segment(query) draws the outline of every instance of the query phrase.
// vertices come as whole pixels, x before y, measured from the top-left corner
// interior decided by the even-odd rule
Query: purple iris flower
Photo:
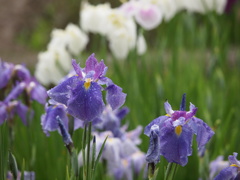
[[[13,64],[4,62],[0,59],[0,89],[1,89],[7,86],[8,83],[12,75],[13,69],[14,69],[14,65]]]
[[[109,105],[107,105],[104,110],[100,117],[99,117],[93,120],[96,122],[96,121],[98,122],[94,127],[97,129],[106,131],[110,131],[113,133],[114,137],[122,137],[123,133],[124,133],[121,128],[121,121],[126,115],[129,111],[130,110],[126,107],[125,107],[121,109],[116,109],[113,111],[111,106]]]
[[[35,172],[31,171],[30,172],[28,171],[24,171],[24,175],[23,179],[26,180],[35,180]],[[11,172],[8,172],[7,175],[7,180],[13,180],[14,178]],[[21,176],[22,176],[20,171],[19,170],[17,176],[18,174],[17,179],[17,180],[21,180]]]
[[[45,108],[46,114],[43,114],[41,117],[41,122],[42,128],[44,132],[48,137],[50,135],[49,132],[50,131],[54,131],[58,130],[62,135],[61,130],[60,128],[59,130],[59,120],[57,119],[61,119],[61,123],[68,131],[68,125],[69,121],[68,116],[66,112],[67,107],[63,104],[54,102],[52,102],[53,104],[49,106],[46,104]],[[78,129],[82,124],[82,121],[78,119],[74,119],[74,130]]]
[[[46,103],[47,94],[45,88],[38,83],[31,75],[29,71],[25,66],[21,65],[16,65],[14,66],[13,64],[0,61],[0,89],[7,86],[12,77],[13,82],[11,91],[5,99],[5,101],[15,100],[19,96],[25,91],[28,96],[28,98],[35,100],[42,104]]]
[[[21,82],[17,82],[15,87],[13,87],[13,88],[6,98],[6,101],[9,101],[18,98],[24,91],[27,93],[28,97],[39,102],[41,104],[45,104],[46,102],[47,94],[46,89],[37,82],[34,78],[29,78],[31,79],[26,79],[26,80]]]
[[[237,157],[238,153],[233,153],[233,155],[230,155],[228,158],[230,165],[222,170],[214,179],[215,180],[238,180],[240,177],[240,161],[237,160]]]
[[[0,125],[6,121],[7,120],[12,121],[15,114],[17,114],[25,125],[27,125],[27,117],[28,107],[19,101],[15,100],[13,101],[0,101]]]
[[[65,104],[67,107],[67,112],[74,117],[82,120],[87,122],[91,121],[97,117],[99,117],[104,109],[104,104],[102,94],[103,89],[101,85],[106,85],[107,87],[103,90],[107,90],[106,99],[107,103],[111,106],[113,110],[119,108],[125,102],[126,94],[122,92],[122,88],[114,84],[110,79],[105,76],[107,69],[103,61],[98,62],[93,53],[87,60],[85,68],[80,68],[74,59],[72,62],[73,67],[75,71],[75,75],[67,79],[48,91],[48,94],[54,101]]]
[[[184,94],[181,105],[180,110],[174,111],[169,103],[165,101],[165,109],[167,114],[165,116],[161,116],[155,119],[149,124],[145,128],[144,134],[150,137],[150,143],[148,152],[147,157],[147,161],[150,163],[159,161],[161,155],[165,157],[169,162],[173,162],[182,165],[180,166],[185,166],[188,161],[188,156],[192,155],[192,142],[193,134],[196,134],[197,138],[196,138],[199,150],[203,148],[208,141],[210,140],[214,133],[209,126],[200,119],[195,117],[197,109],[194,105],[190,103],[190,111],[185,111],[185,96]],[[156,155],[157,157],[153,156]]]
[[[210,172],[209,179],[213,179],[216,175],[220,173],[221,170],[230,166],[230,163],[228,161],[224,161],[223,159],[224,157],[222,156],[218,156],[215,160],[210,163]]]

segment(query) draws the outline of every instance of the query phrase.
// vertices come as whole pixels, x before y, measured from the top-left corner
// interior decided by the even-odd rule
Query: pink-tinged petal
[[[161,22],[163,17],[161,12],[157,6],[149,4],[144,5],[143,3],[143,6],[137,10],[135,16],[137,23],[141,26],[146,30],[150,30],[156,28]]]
[[[96,58],[95,59],[95,54],[93,54],[95,53],[91,54],[88,58],[86,62],[85,72],[86,74],[90,71],[95,71],[95,66],[96,66],[98,62]]]
[[[83,77],[81,69],[79,65],[77,64],[75,59],[72,60],[72,65],[76,73],[79,77],[81,79],[83,79]]]
[[[71,96],[67,104],[68,110],[67,108],[68,113],[75,117],[84,121],[91,121],[95,118],[101,115],[102,112],[104,107],[104,103],[102,97],[101,86],[100,86],[95,82],[90,82],[91,84],[86,88],[83,81],[81,81],[72,92]]]
[[[167,114],[171,116],[174,112],[172,109],[171,105],[168,103],[168,102],[167,100],[164,104],[165,110]]]

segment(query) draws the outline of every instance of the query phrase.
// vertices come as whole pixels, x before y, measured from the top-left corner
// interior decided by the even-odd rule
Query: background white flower
[[[66,50],[59,48],[58,50],[56,47],[56,49],[43,52],[39,53],[38,58],[38,62],[36,66],[35,75],[38,81],[44,85],[57,84],[66,74],[71,68],[71,57],[66,51]]]
[[[82,50],[85,49],[85,48],[89,40],[87,35],[83,32],[81,30],[78,26],[71,23],[69,24],[68,24],[65,30],[59,29],[55,29],[52,31],[51,38],[52,38],[49,44],[48,45],[48,49],[53,49],[61,47],[62,49],[66,48],[74,55],[79,55]]]
[[[110,3],[100,4],[96,6],[95,6],[85,2],[85,3],[82,4],[82,8],[80,12],[80,26],[85,32],[98,33],[102,35],[106,35],[107,32],[105,27],[107,19],[108,14],[111,10]]]

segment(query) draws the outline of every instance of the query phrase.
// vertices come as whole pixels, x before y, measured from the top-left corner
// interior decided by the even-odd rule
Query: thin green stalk
[[[96,149],[96,138],[94,135],[93,140],[92,154],[92,157],[91,170],[92,168],[91,172],[92,170],[91,174],[95,174],[94,173],[95,168],[94,170],[95,165],[95,161]]]
[[[174,176],[176,172],[177,168],[178,165],[175,163],[168,163],[167,170],[166,169],[164,180],[173,180]]]
[[[91,169],[90,154],[90,150],[91,136],[91,129],[92,123],[91,121],[88,125],[88,129],[87,140],[87,163],[86,161],[87,165],[87,180],[91,180]]]
[[[87,177],[86,171],[86,167],[85,152],[86,143],[87,129],[87,125],[85,125],[83,135],[82,141],[82,145],[83,159],[83,180],[86,180],[86,175]]]

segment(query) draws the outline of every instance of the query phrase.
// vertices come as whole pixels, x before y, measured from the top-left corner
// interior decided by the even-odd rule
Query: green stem
[[[86,165],[85,154],[86,140],[87,142],[86,138],[87,130],[87,125],[85,125],[83,134],[82,145],[83,159],[83,180],[86,180],[86,175],[87,177],[86,170]]]
[[[174,176],[176,172],[177,168],[178,165],[175,163],[168,163],[167,170],[166,169],[164,180],[173,180]]]
[[[91,180],[91,169],[90,154],[90,150],[91,136],[91,130],[92,122],[89,122],[88,128],[87,141],[87,180]]]

